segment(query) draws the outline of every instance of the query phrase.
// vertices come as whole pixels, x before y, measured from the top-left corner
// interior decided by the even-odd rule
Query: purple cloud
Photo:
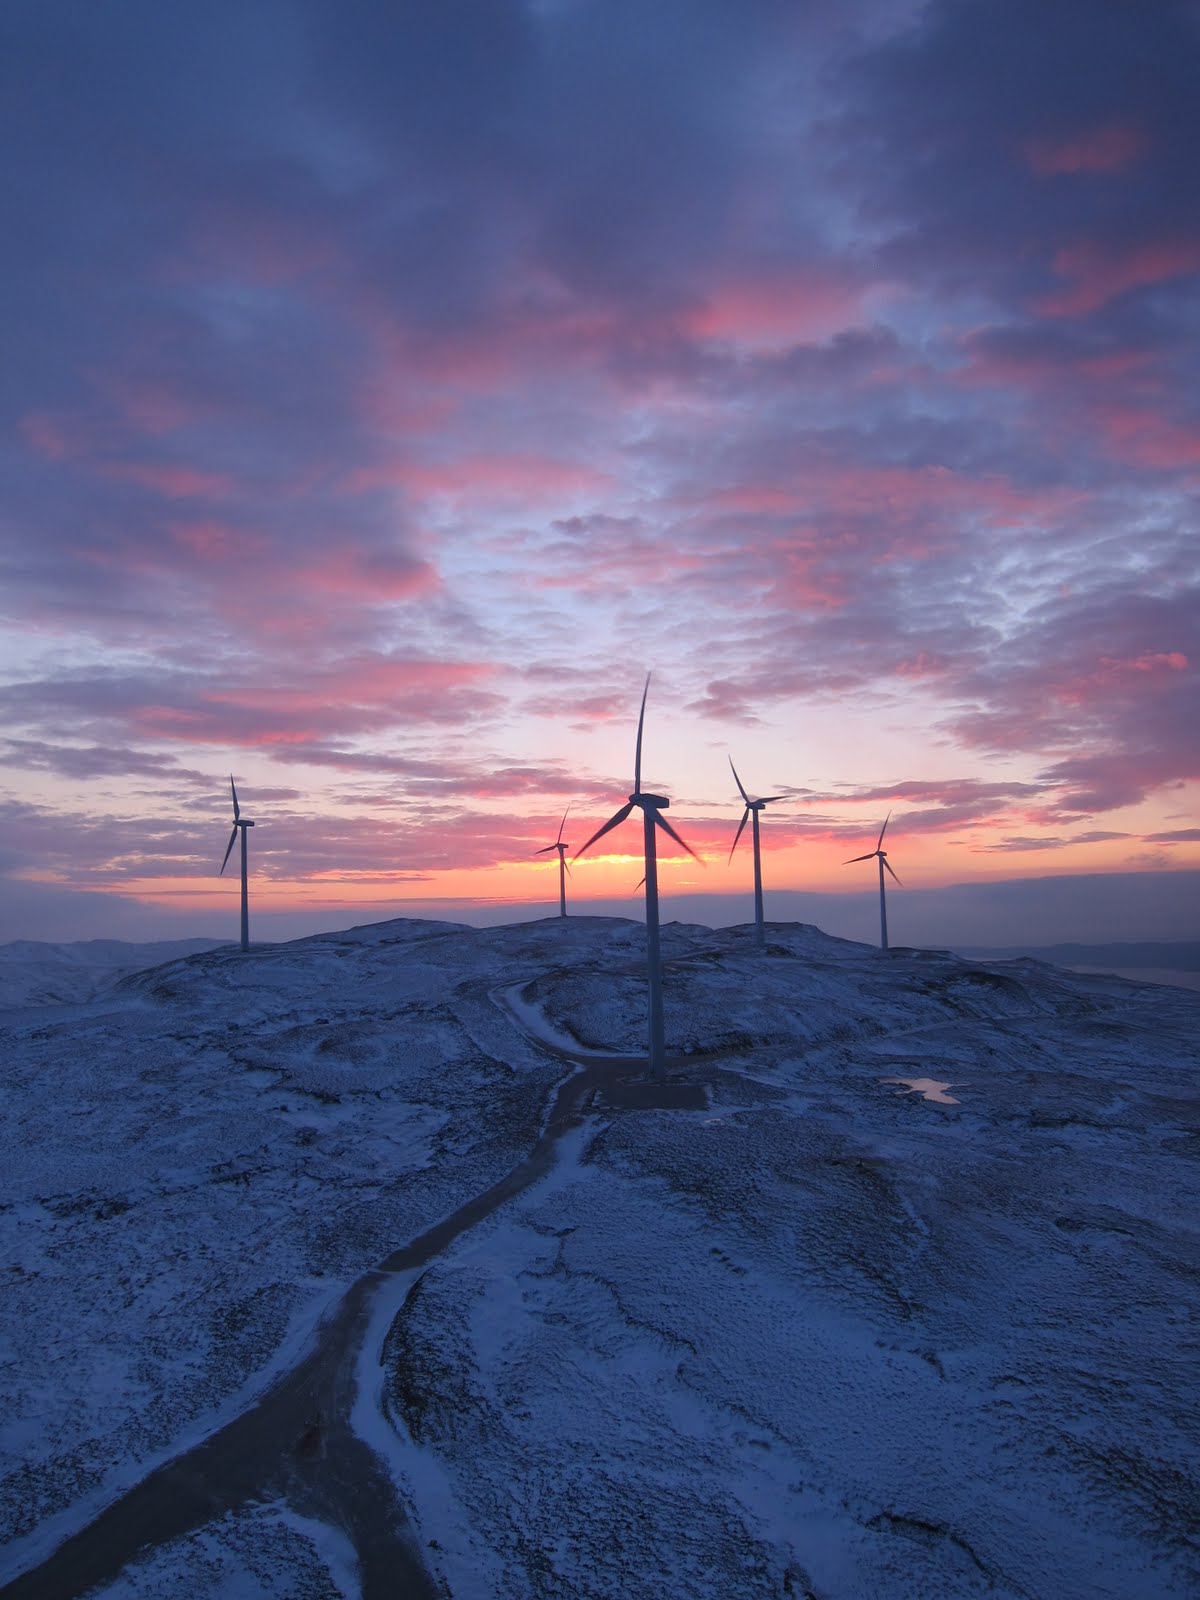
[[[1195,502],[1200,453],[1193,303],[1200,262],[1194,193],[1196,8],[1180,0],[1145,7],[1001,0],[612,4],[299,2],[97,10],[81,3],[20,7],[4,20],[11,134],[0,154],[10,332],[0,384],[0,718],[8,802],[113,824],[96,786],[124,780],[197,799],[218,750],[254,756],[295,782],[305,764],[398,829],[438,790],[461,801],[461,859],[480,864],[525,835],[515,816],[543,783],[599,797],[622,759],[614,738],[647,667],[659,672],[660,716],[693,720],[699,741],[770,740],[809,710],[875,698],[955,750],[954,782],[895,765],[830,797],[852,829],[861,800],[899,805],[914,832],[1080,842],[1075,827],[1198,781]],[[716,783],[697,765],[679,787],[705,797]],[[996,758],[1011,778],[971,773]],[[378,859],[395,844],[379,816]],[[814,770],[837,771],[836,741]]]

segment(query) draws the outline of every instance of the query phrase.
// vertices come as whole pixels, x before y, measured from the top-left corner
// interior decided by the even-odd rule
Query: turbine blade
[[[667,822],[660,812],[655,809],[654,816],[656,824],[660,827],[671,837],[699,864],[703,864],[700,859],[681,837],[671,824]]]
[[[222,864],[219,875],[223,875],[224,870],[227,863],[237,837],[238,829],[236,822],[231,833],[229,843]]]
[[[586,842],[575,855],[575,861],[593,844],[603,836],[626,820],[633,809],[633,803],[629,802],[623,807]]]
[[[729,757],[730,765],[739,791],[746,805],[750,806],[750,798],[743,786],[734,766],[731,756]]]
[[[644,886],[646,879],[644,875],[643,878],[637,884],[632,892],[635,893]]]
[[[857,862],[874,858],[877,852],[872,852],[856,858],[850,858],[842,864],[853,864]]]
[[[882,840],[892,813],[889,811],[882,828],[877,843],[876,850],[880,849],[882,844]]]
[[[556,844],[561,842],[563,830],[567,816],[571,808],[571,803],[569,803],[563,815],[558,832],[556,840]]]
[[[783,796],[767,796],[760,799],[759,804],[764,806],[771,803],[774,803],[784,798]]]
[[[642,739],[643,733],[644,716],[650,678],[649,672],[645,682],[639,716],[635,752],[635,772],[634,793],[640,793]]]
[[[901,881],[892,869],[885,856],[882,857],[884,866],[898,884],[902,885]]]
[[[240,818],[240,810],[232,773],[230,779],[233,807],[235,823]]]
[[[730,852],[729,859],[731,860],[747,821],[751,814],[751,807],[747,804],[740,823],[737,830]]]
[[[547,853],[556,849],[557,845],[552,845],[538,849],[534,853],[536,854]]]
[[[564,858],[562,858],[564,867],[568,876],[573,876],[570,865]]]

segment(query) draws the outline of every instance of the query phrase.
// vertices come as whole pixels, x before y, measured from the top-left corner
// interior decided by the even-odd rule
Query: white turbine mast
[[[649,1007],[649,1075],[658,1081],[665,1077],[665,1051],[656,846],[656,828],[660,828],[698,862],[699,858],[661,813],[670,806],[667,797],[641,791],[641,759],[644,717],[650,676],[648,673],[642,697],[636,740],[634,786],[628,800],[576,853],[575,861],[599,839],[625,821],[636,807],[641,809],[643,816]]]
[[[759,814],[766,806],[779,800],[783,796],[773,796],[751,799],[743,786],[730,756],[730,766],[738,789],[745,804],[745,809],[731,847],[729,859],[731,861],[748,818],[752,818],[752,833],[755,915],[755,943],[762,948],[765,942],[762,883]]]
[[[886,951],[889,947],[886,912],[885,869],[900,886],[902,882],[895,873],[887,859],[887,853],[882,848],[882,842],[891,814],[889,812],[882,827],[874,850],[856,858],[851,858],[843,864],[850,864],[871,859],[878,858],[879,868],[880,914],[881,922],[881,948]]]
[[[560,917],[567,917],[566,903],[565,878],[571,872],[564,856],[571,846],[563,842],[562,837],[566,819],[571,807],[569,802],[561,820],[556,841],[552,844],[537,850],[534,854],[543,854],[557,851],[559,858],[559,889]]]
[[[232,773],[230,779],[233,808],[233,823],[230,837],[221,868],[222,876],[240,830],[241,836],[241,950],[249,951],[247,836],[247,830],[255,825],[254,821],[242,817]]]

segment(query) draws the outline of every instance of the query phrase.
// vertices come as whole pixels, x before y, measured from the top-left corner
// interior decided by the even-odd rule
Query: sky
[[[763,816],[764,876],[770,892],[867,895],[880,824],[905,889],[1054,881],[1077,922],[1056,937],[1126,938],[1117,891],[1103,916],[1071,887],[1098,878],[1156,883],[1172,930],[1200,867],[1197,508],[1200,485],[1200,7],[1185,0],[406,0],[214,0],[200,8],[143,0],[9,0],[0,19],[0,180],[6,228],[0,408],[0,939],[236,932],[237,873],[221,876],[233,774],[248,817],[255,917],[343,925],[420,907],[555,902],[557,829],[577,849],[629,793],[638,702],[650,671],[643,775],[702,862],[665,852],[662,894],[749,897],[750,860],[730,758],[750,793],[782,796]],[[636,903],[641,836],[634,820],[572,866],[571,899]],[[903,889],[894,889],[888,920],[904,939]]]

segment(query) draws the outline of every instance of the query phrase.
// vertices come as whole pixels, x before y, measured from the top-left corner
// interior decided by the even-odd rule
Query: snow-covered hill
[[[0,1010],[25,1006],[72,1003],[89,1000],[115,979],[175,959],[220,947],[225,942],[211,939],[193,939],[142,944],[123,941],[100,939],[56,944],[36,941],[17,941],[0,944]]]
[[[414,1592],[469,1597],[872,1597],[1186,1596],[1200,1583],[1197,1407],[1197,996],[1069,973],[1027,960],[989,967],[931,952],[879,951],[778,924],[760,953],[743,930],[667,926],[667,1032],[676,1074],[703,1088],[702,1109],[631,1109],[611,1081],[644,1038],[643,927],[616,919],[572,918],[483,930],[407,920],[242,953],[229,946],[132,975],[85,1005],[0,1018],[6,1184],[0,1216],[6,1283],[0,1302],[2,1594],[328,1596],[391,1593],[406,1562]]]

